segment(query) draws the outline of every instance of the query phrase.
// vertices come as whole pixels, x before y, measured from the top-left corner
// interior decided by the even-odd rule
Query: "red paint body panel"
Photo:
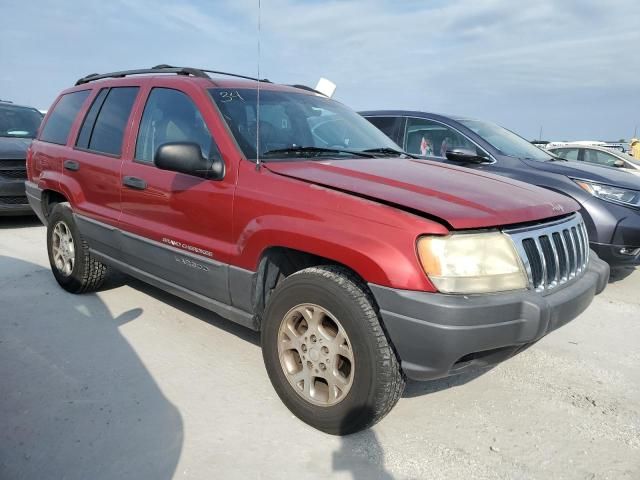
[[[273,162],[257,167],[245,159],[206,90],[214,86],[255,88],[254,82],[183,77],[164,75],[101,80],[67,90],[62,93],[91,88],[93,98],[100,88],[111,86],[139,86],[140,90],[130,117],[120,159],[73,149],[81,121],[91,102],[87,101],[75,122],[66,148],[35,140],[33,157],[29,164],[29,179],[44,188],[64,193],[74,210],[135,235],[161,243],[167,238],[210,252],[210,259],[255,272],[263,252],[272,247],[286,247],[314,254],[348,266],[368,282],[408,290],[436,291],[421,268],[416,252],[416,239],[424,234],[445,235],[451,225],[454,229],[485,228],[541,220],[577,210],[577,204],[565,197],[515,181],[435,163],[387,158],[322,161]],[[226,168],[224,180],[212,181],[163,170],[133,160],[138,127],[146,99],[152,86],[178,89],[189,95],[198,107],[222,155]],[[138,177],[147,183],[146,190],[138,191],[121,186],[124,175]],[[80,172],[68,172],[61,167],[67,157],[81,162]],[[282,86],[263,84],[263,89],[303,91]]]
[[[412,159],[387,158],[303,162],[286,162],[269,164],[268,168],[275,172],[310,182],[337,188],[406,207],[441,219],[456,229],[470,229],[492,227],[534,221],[561,215],[578,210],[578,204],[568,197],[550,192],[542,195],[539,188],[517,181],[439,163]]]

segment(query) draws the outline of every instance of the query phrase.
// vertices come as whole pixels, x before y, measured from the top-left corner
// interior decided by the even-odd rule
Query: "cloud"
[[[610,4],[590,0],[557,2],[550,0],[524,3],[507,0],[394,1],[388,0],[261,0],[261,75],[280,82],[313,84],[323,75],[338,83],[337,98],[356,108],[406,108],[459,113],[496,120],[527,136],[534,136],[542,123],[550,134],[562,137],[627,137],[638,119],[640,63],[637,58],[637,47],[640,43],[640,15],[633,0],[619,0]],[[253,75],[257,73],[257,0],[187,1],[118,0],[110,2],[60,0],[54,3],[22,2],[0,7],[1,17],[11,19],[0,33],[0,53],[5,71],[13,72],[11,79],[0,79],[0,91],[18,100],[47,107],[59,90],[86,73],[167,63],[201,66]]]

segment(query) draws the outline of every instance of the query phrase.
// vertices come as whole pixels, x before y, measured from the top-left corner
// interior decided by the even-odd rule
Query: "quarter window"
[[[85,100],[89,97],[90,90],[83,90],[66,94],[61,97],[50,114],[39,138],[43,141],[62,145],[66,145],[68,136],[72,125]]]
[[[456,148],[462,148],[476,151],[476,145],[458,132],[447,126],[430,120],[424,119],[409,118],[407,126],[406,141],[405,150],[409,153],[429,157],[433,157],[446,158],[446,151]]]
[[[116,87],[118,88],[102,89],[96,97],[84,120],[76,145],[81,148],[117,156],[121,154],[124,134],[129,117],[139,89],[138,87]]]
[[[164,88],[154,88],[149,95],[140,124],[136,147],[135,159],[144,162],[152,163],[158,147],[166,143],[177,142],[192,142],[199,145],[205,158],[209,158],[210,154],[219,153],[201,114],[191,99],[184,93],[177,90]]]

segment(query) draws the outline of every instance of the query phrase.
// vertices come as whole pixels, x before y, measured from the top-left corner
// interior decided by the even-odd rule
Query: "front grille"
[[[8,169],[4,170],[0,168],[0,178],[9,179],[20,179],[27,180],[27,174],[26,169]]]
[[[0,179],[17,179],[26,180],[27,178],[25,160],[0,160]]]
[[[589,257],[589,244],[587,231],[581,216],[577,213],[570,217],[556,222],[532,227],[527,227],[505,231],[513,240],[525,268],[531,288],[540,292],[550,290],[566,283],[579,276],[585,271]]]
[[[0,196],[0,205],[23,205],[28,203],[27,197],[25,196]]]

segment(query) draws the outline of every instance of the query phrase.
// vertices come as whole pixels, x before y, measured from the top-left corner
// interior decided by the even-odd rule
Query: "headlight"
[[[527,288],[528,281],[519,257],[510,238],[500,232],[487,232],[474,234],[453,234],[445,237],[427,236],[419,238],[417,244],[418,255],[425,272],[439,291],[445,293],[482,293],[506,291]]]
[[[640,207],[640,191],[633,190],[596,183],[579,180],[574,179],[574,182],[590,194],[603,200],[628,206]]]

